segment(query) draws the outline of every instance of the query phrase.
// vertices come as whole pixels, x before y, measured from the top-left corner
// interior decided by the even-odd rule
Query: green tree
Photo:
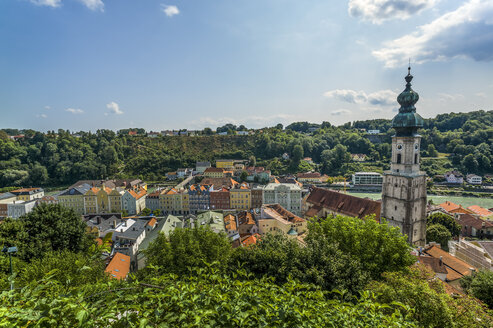
[[[153,212],[153,213],[156,217],[160,215],[161,214],[161,210],[159,209],[155,209]]]
[[[46,184],[49,180],[48,172],[46,168],[46,167],[43,166],[39,164],[35,164],[29,173],[29,178],[30,184],[34,185],[35,186],[41,186]]]
[[[447,215],[443,213],[437,212],[427,217],[427,225],[430,225],[439,224],[443,226],[449,230],[452,236],[459,236],[461,232],[461,225],[451,216]]]
[[[122,209],[121,213],[122,215],[122,217],[127,217],[128,215],[128,211],[126,209]]]
[[[243,183],[244,180],[245,182],[246,180],[248,176],[248,175],[247,171],[243,170],[240,175],[240,179]]]
[[[146,263],[154,266],[158,266],[161,273],[188,274],[192,268],[204,267],[206,263],[218,262],[219,267],[224,268],[226,265],[232,249],[230,242],[224,234],[217,234],[208,227],[201,226],[191,229],[176,229],[170,233],[169,238],[162,234],[157,237],[144,252],[147,259]]]
[[[466,276],[462,278],[460,282],[462,287],[467,293],[472,295],[488,305],[489,309],[493,309],[493,272],[485,270],[480,270],[472,276]]]
[[[296,167],[300,164],[299,163],[303,157],[304,153],[303,147],[302,146],[298,144],[299,145],[295,145],[293,149],[293,153],[292,161],[296,164],[292,164]]]
[[[440,224],[432,224],[428,226],[427,227],[426,234],[426,238],[428,242],[432,242],[433,241],[439,243],[443,249],[448,250],[448,242],[452,237],[452,235],[450,231],[444,226]]]
[[[18,223],[10,223],[6,226],[3,224],[0,225],[0,243],[5,244],[10,244],[19,248],[19,257],[27,261],[41,258],[47,253],[53,251],[61,251],[66,250],[74,252],[84,252],[88,250],[90,246],[94,244],[94,236],[90,235],[86,233],[86,225],[76,213],[72,209],[68,209],[57,204],[42,204],[33,208],[33,211],[18,219]],[[4,238],[7,233],[15,236],[15,238]]]
[[[256,157],[253,155],[252,154],[249,158],[249,162],[250,166],[251,166],[255,167],[256,165]]]
[[[468,154],[463,158],[462,163],[463,167],[470,173],[473,173],[477,171],[478,169],[478,163],[476,159],[473,154]]]
[[[209,136],[213,134],[213,132],[211,128],[207,127],[203,129],[203,134],[207,136]]]
[[[144,216],[149,216],[152,212],[149,208],[145,208],[141,211],[141,215]]]
[[[433,144],[429,144],[427,150],[428,156],[431,157],[438,157],[438,152]]]
[[[308,243],[325,238],[338,245],[338,247],[343,253],[351,256],[361,263],[363,272],[368,272],[372,279],[378,279],[383,272],[392,271],[400,271],[405,269],[410,265],[415,262],[415,258],[410,254],[410,247],[407,242],[406,236],[402,235],[399,229],[394,227],[389,226],[386,222],[378,222],[372,218],[368,218],[362,219],[338,215],[320,219],[309,223],[309,232],[305,240]]]

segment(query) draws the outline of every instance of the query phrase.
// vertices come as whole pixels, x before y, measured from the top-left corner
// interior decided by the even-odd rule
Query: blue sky
[[[440,113],[492,109],[493,91],[493,0],[350,0],[346,1],[232,0],[1,0],[0,5],[0,107],[1,111],[0,128],[31,128],[44,131],[60,128],[74,130],[118,129],[129,127],[143,127],[149,130],[214,127],[230,122],[256,128],[299,121],[342,123],[361,119],[392,118],[397,107],[396,96],[404,87],[408,58],[411,57],[414,89],[422,96],[416,108],[426,118]]]

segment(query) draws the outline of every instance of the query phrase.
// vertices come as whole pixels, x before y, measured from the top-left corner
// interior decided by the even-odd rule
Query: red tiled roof
[[[448,281],[452,281],[461,278],[466,275],[472,274],[470,268],[476,269],[473,266],[453,256],[435,245],[429,247],[424,250],[425,253],[435,258],[442,258],[443,263],[447,266],[448,270],[447,279]]]
[[[146,195],[146,190],[144,188],[140,188],[140,191],[139,189],[137,193],[135,190],[129,190],[129,192],[136,200],[141,198],[142,197]]]
[[[222,168],[212,167],[207,168],[204,172],[205,173],[213,172],[214,173],[223,173],[224,171],[224,169]]]
[[[493,227],[493,223],[492,222],[481,219],[473,215],[469,214],[463,214],[459,215],[458,220],[461,226],[471,226],[475,228],[476,230],[480,230],[483,229],[483,224],[485,229],[486,228]]]
[[[417,259],[417,263],[421,263],[429,267],[436,273],[443,273],[447,274],[448,272],[445,265],[444,265],[443,261],[441,262],[439,258],[437,258],[429,256],[419,256]]]
[[[306,201],[307,203],[312,205],[312,208],[319,209],[326,208],[334,212],[354,217],[362,218],[366,216],[374,214],[376,219],[380,219],[381,202],[363,198],[361,198],[331,190],[315,187],[314,186]],[[314,211],[307,210],[312,214],[306,216],[312,216]]]
[[[234,216],[232,214],[228,214],[228,215],[224,217],[225,228],[228,230],[237,230],[236,220]]]
[[[153,227],[156,225],[157,221],[157,219],[156,218],[152,218],[148,221],[147,225]]]
[[[125,279],[128,274],[130,270],[130,257],[121,253],[117,252],[112,259],[108,265],[105,270],[105,272],[109,273],[111,277],[121,280],[121,279]]]
[[[238,213],[238,219],[239,225],[255,225],[255,221],[252,214],[251,213],[246,211],[241,211],[243,212]]]

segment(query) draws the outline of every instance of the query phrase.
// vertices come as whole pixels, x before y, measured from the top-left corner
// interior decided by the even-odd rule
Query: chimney
[[[98,215],[96,218],[96,223],[99,225],[101,223],[101,219]]]
[[[118,221],[114,220],[113,221],[113,229],[116,229],[117,223],[116,222]]]
[[[443,258],[441,255],[439,258],[439,266],[442,266],[443,264]]]

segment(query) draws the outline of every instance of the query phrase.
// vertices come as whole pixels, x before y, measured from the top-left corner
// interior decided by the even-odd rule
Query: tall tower
[[[402,233],[407,235],[409,244],[421,246],[425,244],[426,232],[426,206],[427,202],[426,189],[426,173],[420,170],[420,143],[421,137],[417,133],[418,128],[423,127],[423,119],[416,111],[415,105],[419,99],[419,95],[411,89],[412,77],[409,66],[406,78],[406,88],[396,99],[401,106],[398,114],[392,119],[392,126],[396,132],[392,139],[392,155],[390,171],[384,172],[382,195],[382,211],[381,216],[385,218],[390,225],[399,227]]]

